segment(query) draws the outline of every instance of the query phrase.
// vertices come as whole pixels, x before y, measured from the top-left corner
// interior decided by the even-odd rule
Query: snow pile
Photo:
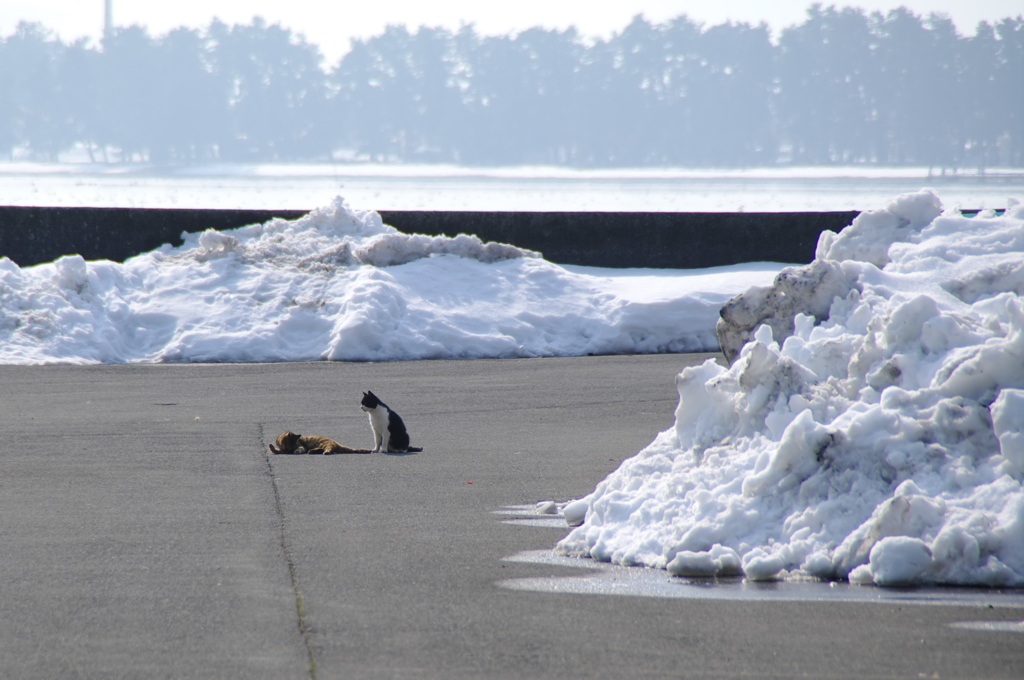
[[[1001,216],[990,212],[967,218],[954,211],[943,213],[934,194],[922,192],[895,199],[886,209],[863,214],[841,234],[823,233],[812,265],[783,270],[771,288],[756,288],[730,302],[722,317],[730,341],[757,326],[728,369],[712,360],[679,373],[676,424],[602,482],[592,494],[565,507],[566,520],[580,525],[558,544],[558,552],[626,564],[665,568],[675,575],[744,575],[750,579],[781,579],[792,574],[883,585],[923,583],[1024,585],[1024,206],[1015,203]]]
[[[433,256],[450,255],[491,263],[524,257],[539,258],[541,253],[501,243],[484,243],[476,236],[463,234],[453,237],[402,233],[383,223],[378,212],[352,210],[343,199],[337,199],[331,206],[315,210],[296,221],[277,219],[228,232],[220,232],[212,229],[196,234],[183,234],[184,246],[177,252],[178,257],[203,262],[231,255],[242,264],[268,263],[276,266],[318,270],[362,264],[378,267],[394,266]]]
[[[809,267],[783,269],[771,287],[756,287],[731,300],[723,307],[717,329],[722,350],[729,362],[734,361],[742,347],[753,337],[753,332],[762,324],[770,326],[776,341],[782,342],[793,333],[796,314],[811,315],[818,324],[827,318],[835,297],[846,297],[853,285],[850,276],[843,271],[839,263],[845,260],[866,261],[881,269],[889,262],[888,251],[891,245],[926,226],[942,213],[940,200],[929,191],[906,195],[891,203],[885,211],[861,213],[850,227],[837,234],[827,231],[819,241],[816,257]]]
[[[26,269],[0,257],[0,364],[159,362],[349,360],[508,357],[714,350],[719,346],[713,329],[720,307],[728,298],[750,286],[769,282],[782,265],[766,264],[692,272],[565,268],[541,259],[538,253],[465,235],[450,237],[403,234],[384,224],[376,212],[352,210],[342,199],[295,221],[277,220],[223,232],[209,230],[185,235],[182,247],[164,247],[121,263],[68,257]]]

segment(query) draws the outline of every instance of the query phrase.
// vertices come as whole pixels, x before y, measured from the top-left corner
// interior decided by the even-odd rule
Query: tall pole
[[[104,43],[108,43],[112,37],[113,31],[113,17],[112,6],[113,0],[105,0],[104,26],[103,39]]]

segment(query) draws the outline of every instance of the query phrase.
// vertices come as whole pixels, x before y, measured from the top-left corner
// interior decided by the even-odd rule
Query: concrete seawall
[[[857,212],[793,213],[653,213],[380,211],[385,222],[404,232],[454,236],[460,233],[476,234],[485,241],[499,241],[539,251],[556,263],[607,267],[700,268],[758,261],[805,263],[812,261],[818,236],[824,230],[838,231],[851,223]],[[120,261],[166,244],[180,245],[182,232],[230,229],[279,217],[292,220],[306,213],[302,211],[29,207],[0,207],[0,253],[23,267],[48,262],[66,254],[78,254],[90,260],[105,259]]]

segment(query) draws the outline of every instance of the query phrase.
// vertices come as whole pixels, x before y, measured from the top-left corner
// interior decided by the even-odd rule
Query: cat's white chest
[[[373,409],[367,410],[369,421],[374,434],[376,448],[378,451],[387,449],[389,444],[389,432],[388,428],[389,420],[389,412],[384,408],[379,406]]]

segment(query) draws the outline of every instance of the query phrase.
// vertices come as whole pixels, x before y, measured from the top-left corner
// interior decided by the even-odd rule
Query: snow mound
[[[539,252],[499,243],[484,243],[475,235],[460,234],[455,237],[403,233],[383,223],[378,212],[352,210],[343,199],[339,198],[329,206],[317,209],[294,221],[275,219],[263,224],[256,224],[227,232],[210,229],[199,233],[182,233],[184,245],[173,254],[177,260],[190,259],[196,262],[204,262],[229,256],[242,263],[250,265],[263,263],[306,270],[324,270],[339,266],[366,265],[378,267],[394,266],[433,256],[450,255],[489,263],[525,257],[540,258]]]
[[[712,360],[679,373],[676,424],[572,506],[583,522],[557,545],[558,552],[626,564],[664,568],[681,575],[745,574],[750,579],[781,579],[792,573],[882,585],[928,583],[1024,586],[1024,277],[1024,206],[1014,203],[1002,216],[989,211],[973,217],[942,211],[937,197],[927,191],[901,197],[881,211],[863,214],[842,234],[823,233],[812,265],[783,270],[770,288],[754,288],[728,304],[722,316],[730,341],[748,331],[751,335],[728,368]]]
[[[404,234],[383,223],[376,212],[353,210],[340,199],[295,221],[277,219],[224,232],[209,230],[183,234],[184,244],[176,248],[167,245],[119,264],[107,261],[87,262],[77,255],[25,269],[0,257],[0,363],[36,364],[65,363],[346,360],[384,360],[542,356],[716,350],[714,323],[723,302],[747,287],[771,280],[782,265],[765,264],[692,272],[565,268],[542,259],[538,253],[464,234],[454,237]]]

